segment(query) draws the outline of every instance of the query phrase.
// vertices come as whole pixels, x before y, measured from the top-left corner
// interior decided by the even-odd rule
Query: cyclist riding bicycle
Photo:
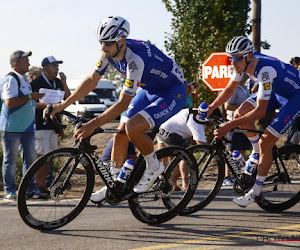
[[[77,100],[83,97],[93,90],[107,69],[109,62],[120,72],[127,77],[120,96],[119,101],[109,108],[99,116],[84,124],[75,132],[74,137],[77,139],[85,138],[92,134],[95,129],[109,122],[117,117],[124,112],[120,122],[119,129],[125,129],[126,134],[115,134],[112,156],[112,160],[116,162],[116,167],[110,171],[115,178],[126,159],[129,140],[133,143],[145,158],[146,162],[146,169],[139,183],[133,188],[136,193],[145,192],[150,188],[156,179],[164,170],[163,164],[160,164],[156,156],[152,141],[146,133],[147,130],[160,125],[182,109],[185,105],[186,95],[183,72],[175,62],[164,54],[152,44],[143,41],[137,40],[126,39],[130,31],[130,27],[128,21],[121,17],[117,16],[111,16],[101,21],[97,31],[97,37],[101,46],[101,52],[94,72],[86,79],[81,84],[69,98],[60,104],[54,106],[54,110],[51,115],[58,113]],[[99,192],[93,193],[91,199],[96,202],[105,199],[106,187]],[[136,90],[140,87],[139,91]]]
[[[253,51],[253,43],[246,37],[242,36],[238,36],[229,41],[226,47],[226,52],[234,68],[235,72],[228,85],[210,106],[208,116],[216,108],[224,103],[234,92],[245,73],[258,81],[259,87],[257,97],[252,97],[257,103],[245,102],[235,113],[235,119],[221,125],[220,128],[214,131],[215,138],[220,138],[226,134],[233,128],[238,127],[249,129],[254,129],[254,122],[264,116],[271,102],[279,102],[283,104],[280,111],[266,129],[260,139],[257,134],[251,133],[247,135],[254,148],[254,152],[260,152],[257,177],[254,185],[248,193],[243,196],[232,200],[238,205],[244,207],[254,202],[256,197],[260,194],[263,183],[272,164],[272,148],[277,141],[285,132],[300,113],[300,82],[299,73],[295,68],[288,64],[286,64],[275,58],[257,53]]]

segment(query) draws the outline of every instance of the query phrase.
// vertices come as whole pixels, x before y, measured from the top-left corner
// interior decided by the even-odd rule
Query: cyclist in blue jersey
[[[149,189],[160,174],[164,171],[164,167],[159,162],[156,156],[152,141],[145,131],[161,124],[178,112],[185,106],[186,94],[183,72],[173,60],[169,58],[154,46],[146,42],[137,40],[126,39],[130,30],[128,21],[121,17],[116,16],[114,17],[109,17],[101,21],[97,31],[97,37],[100,43],[101,50],[98,62],[94,72],[86,79],[82,83],[69,98],[62,103],[55,106],[52,116],[84,96],[94,89],[105,72],[109,63],[113,65],[119,72],[126,76],[126,80],[118,102],[109,108],[99,116],[84,124],[75,132],[74,137],[78,139],[84,138],[92,134],[95,129],[109,122],[117,117],[124,111],[118,128],[126,130],[126,134],[116,134],[112,154],[112,160],[116,162],[116,168],[111,170],[114,177],[120,169],[126,159],[128,144],[129,140],[133,143],[146,159],[146,169],[140,182],[134,187],[134,191],[138,193],[143,192]],[[104,199],[106,190],[106,188],[92,195],[94,201]],[[140,87],[139,91],[136,90]]]
[[[256,104],[254,105],[248,102],[240,107],[235,114],[235,119],[221,125],[220,128],[214,131],[216,138],[220,138],[226,134],[234,127],[253,128],[253,122],[265,116],[268,106],[273,105],[275,101],[283,104],[279,112],[263,133],[260,139],[257,134],[251,134],[247,136],[251,138],[254,150],[259,151],[259,156],[258,172],[255,184],[248,193],[243,196],[232,200],[240,206],[245,207],[254,202],[256,197],[260,194],[263,183],[272,164],[272,149],[274,145],[280,137],[290,126],[300,113],[300,81],[299,72],[293,66],[286,64],[275,58],[253,52],[253,43],[246,37],[242,36],[238,36],[229,41],[226,47],[226,52],[234,68],[235,72],[233,77],[228,85],[210,106],[209,114],[217,107],[223,104],[232,94],[245,73],[258,81],[259,87],[256,99]]]

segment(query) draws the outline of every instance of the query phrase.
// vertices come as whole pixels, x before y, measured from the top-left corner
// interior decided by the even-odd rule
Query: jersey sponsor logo
[[[98,60],[96,65],[97,67],[101,67],[102,63],[100,60]]]
[[[290,118],[290,116],[288,114],[284,119],[284,124],[287,124],[289,122]]]
[[[270,79],[269,72],[262,72],[261,75],[263,81],[271,80]]]
[[[269,82],[264,84],[264,89],[266,90],[270,90],[271,88],[271,84]]]
[[[298,84],[293,80],[287,77],[285,77],[284,80],[285,81],[289,83],[291,85],[296,89],[299,89],[300,88]]]
[[[287,74],[288,73],[294,77],[296,77],[298,76],[289,70],[287,70]]]
[[[153,69],[149,72],[152,74],[154,74],[164,79],[165,79],[169,76],[164,72],[160,71],[162,70],[155,69]]]
[[[149,44],[145,42],[142,42],[142,43],[146,48],[148,57],[152,57],[151,49]]]
[[[183,98],[183,94],[182,94],[178,93],[180,94],[175,94],[175,98],[177,98],[182,99]]]
[[[159,60],[159,61],[163,62],[164,60],[156,54],[154,54],[155,59]]]
[[[160,104],[160,108],[162,109],[166,108],[167,105],[166,102],[164,102]]]
[[[135,70],[138,70],[137,63],[136,65],[135,61],[134,61],[130,62],[130,64],[128,66],[130,74],[131,73]]]
[[[133,88],[134,82],[133,80],[127,79],[126,78],[125,85],[126,87]]]
[[[169,114],[174,109],[176,105],[176,101],[174,99],[171,104],[169,106],[158,113],[154,114],[154,118],[157,119],[158,119]]]

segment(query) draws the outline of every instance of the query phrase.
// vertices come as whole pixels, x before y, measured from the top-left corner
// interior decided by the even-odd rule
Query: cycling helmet
[[[121,17],[117,16],[111,16],[102,20],[98,27],[97,33],[97,37],[99,41],[99,42],[104,41],[113,41],[117,42],[118,41],[124,36],[128,37],[130,30],[130,26],[128,21]]]
[[[234,56],[232,55],[240,54],[244,55],[248,53],[253,52],[253,44],[247,37],[243,36],[238,36],[236,37],[235,37],[228,42],[226,46],[226,50],[227,56]]]

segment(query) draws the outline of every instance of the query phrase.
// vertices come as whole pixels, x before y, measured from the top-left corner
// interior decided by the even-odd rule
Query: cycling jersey
[[[102,76],[105,72],[109,63],[110,63],[121,73],[127,77],[122,92],[130,96],[134,96],[127,110],[123,114],[121,121],[126,123],[128,119],[138,113],[144,117],[148,122],[151,128],[158,126],[178,112],[184,107],[186,98],[186,92],[184,82],[184,77],[182,69],[176,63],[176,62],[165,55],[153,45],[143,41],[137,40],[126,39],[127,45],[123,61],[117,61],[112,58],[107,59],[101,53],[95,70]],[[140,86],[141,90],[137,91]]]
[[[113,59],[114,58],[106,59],[101,53],[95,70],[102,76],[105,72],[109,62],[121,73],[127,77],[123,88],[123,92],[133,97],[139,87],[140,87],[146,90],[151,94],[157,94],[175,86],[183,85],[184,80],[183,71],[176,63],[176,62],[165,55],[158,49],[155,46],[143,41],[127,39],[126,38],[127,46],[124,59],[120,62]]]
[[[278,138],[285,132],[300,113],[300,73],[292,66],[272,57],[260,54],[255,52],[254,56],[259,59],[254,72],[254,76],[257,80],[259,87],[257,95],[257,100],[270,100],[273,91],[276,96],[285,98],[286,100],[280,111],[268,127],[268,131]],[[241,81],[243,74],[239,74],[235,73],[231,79],[235,81]]]

